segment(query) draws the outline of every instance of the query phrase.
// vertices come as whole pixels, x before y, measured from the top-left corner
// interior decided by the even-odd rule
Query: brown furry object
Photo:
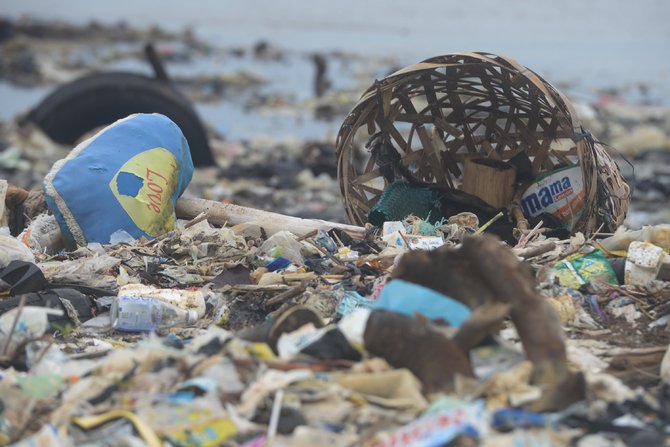
[[[15,236],[21,233],[21,232],[33,218],[43,213],[48,211],[42,190],[34,190],[28,191],[9,184],[5,200],[5,205],[9,213],[9,225],[11,234]]]
[[[393,273],[393,277],[423,285],[462,302],[474,310],[473,315],[464,324],[454,338],[458,346],[468,348],[472,339],[480,340],[496,327],[496,320],[502,321],[509,309],[509,315],[517,330],[527,358],[534,364],[533,379],[535,384],[543,385],[545,392],[543,398],[537,403],[543,410],[561,408],[582,398],[584,391],[583,378],[568,369],[564,336],[558,316],[548,302],[540,297],[535,288],[535,279],[526,264],[519,262],[513,252],[495,237],[484,235],[466,238],[460,248],[443,247],[432,251],[415,250],[404,255]]]

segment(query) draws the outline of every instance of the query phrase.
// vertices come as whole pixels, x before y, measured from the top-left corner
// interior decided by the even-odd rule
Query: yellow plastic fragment
[[[604,252],[611,256],[623,257],[627,257],[629,255],[628,254],[627,250],[608,250],[606,247],[599,243],[596,243],[597,248],[598,248]]]
[[[250,343],[246,348],[248,353],[253,357],[262,360],[266,361],[275,360],[276,356],[270,347],[265,343],[259,342],[257,343]]]
[[[368,402],[363,396],[358,393],[353,393],[349,396],[349,400],[355,405],[360,406],[364,406],[368,404]]]

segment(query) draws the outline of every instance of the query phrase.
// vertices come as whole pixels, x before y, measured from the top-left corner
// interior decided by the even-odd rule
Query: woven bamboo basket
[[[435,57],[397,71],[368,88],[343,122],[337,138],[338,176],[346,210],[352,223],[363,225],[368,214],[390,182],[401,180],[409,172],[415,181],[457,190],[463,182],[463,168],[466,158],[486,158],[506,162],[521,154],[528,155],[533,178],[562,167],[579,163],[583,177],[586,207],[572,230],[591,234],[599,228],[610,232],[623,222],[628,208],[629,188],[607,151],[582,127],[573,107],[566,97],[536,73],[507,57],[478,52],[451,54]],[[516,219],[518,227],[527,224],[519,210],[518,195],[507,208]],[[369,150],[361,162],[361,148],[366,141]]]

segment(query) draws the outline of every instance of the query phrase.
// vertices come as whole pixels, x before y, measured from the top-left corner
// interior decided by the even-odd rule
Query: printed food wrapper
[[[563,222],[566,229],[572,230],[577,221],[583,212],[585,204],[585,195],[582,172],[580,166],[576,165],[557,170],[537,179],[524,193],[521,199],[524,215],[528,217],[533,217],[545,213],[550,213],[556,216]]]
[[[616,274],[613,269],[607,258],[602,251],[596,249],[591,253],[587,254],[577,253],[567,257],[567,258],[556,263],[552,267],[551,271],[556,279],[557,277],[561,286],[577,289],[582,285],[591,282],[599,282],[611,284],[617,284]]]
[[[44,180],[43,188],[47,205],[54,214],[69,246],[84,245],[91,242],[110,243],[110,236],[119,230],[124,230],[137,240],[143,236],[151,239],[172,230],[174,226],[176,201],[186,188],[192,177],[193,165],[188,144],[179,127],[167,117],[159,114],[135,114],[115,122],[80,144],[65,158],[56,162]]]
[[[474,402],[453,406],[447,409],[428,414],[408,424],[393,432],[378,434],[371,443],[374,447],[431,447],[445,445],[463,433],[472,436],[480,436],[486,434],[485,422],[487,418],[483,399]]]
[[[410,249],[432,250],[441,247],[444,243],[443,237],[435,236],[408,235],[404,232],[394,231],[386,235],[381,238],[389,245],[399,247],[406,247],[408,243]]]

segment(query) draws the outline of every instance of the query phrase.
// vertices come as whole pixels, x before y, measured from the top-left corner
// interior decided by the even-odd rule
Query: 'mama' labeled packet
[[[557,170],[538,178],[524,193],[521,200],[524,215],[531,217],[546,213],[550,213],[556,216],[563,222],[566,229],[572,230],[584,210],[585,202],[585,196],[582,173],[579,164]]]

